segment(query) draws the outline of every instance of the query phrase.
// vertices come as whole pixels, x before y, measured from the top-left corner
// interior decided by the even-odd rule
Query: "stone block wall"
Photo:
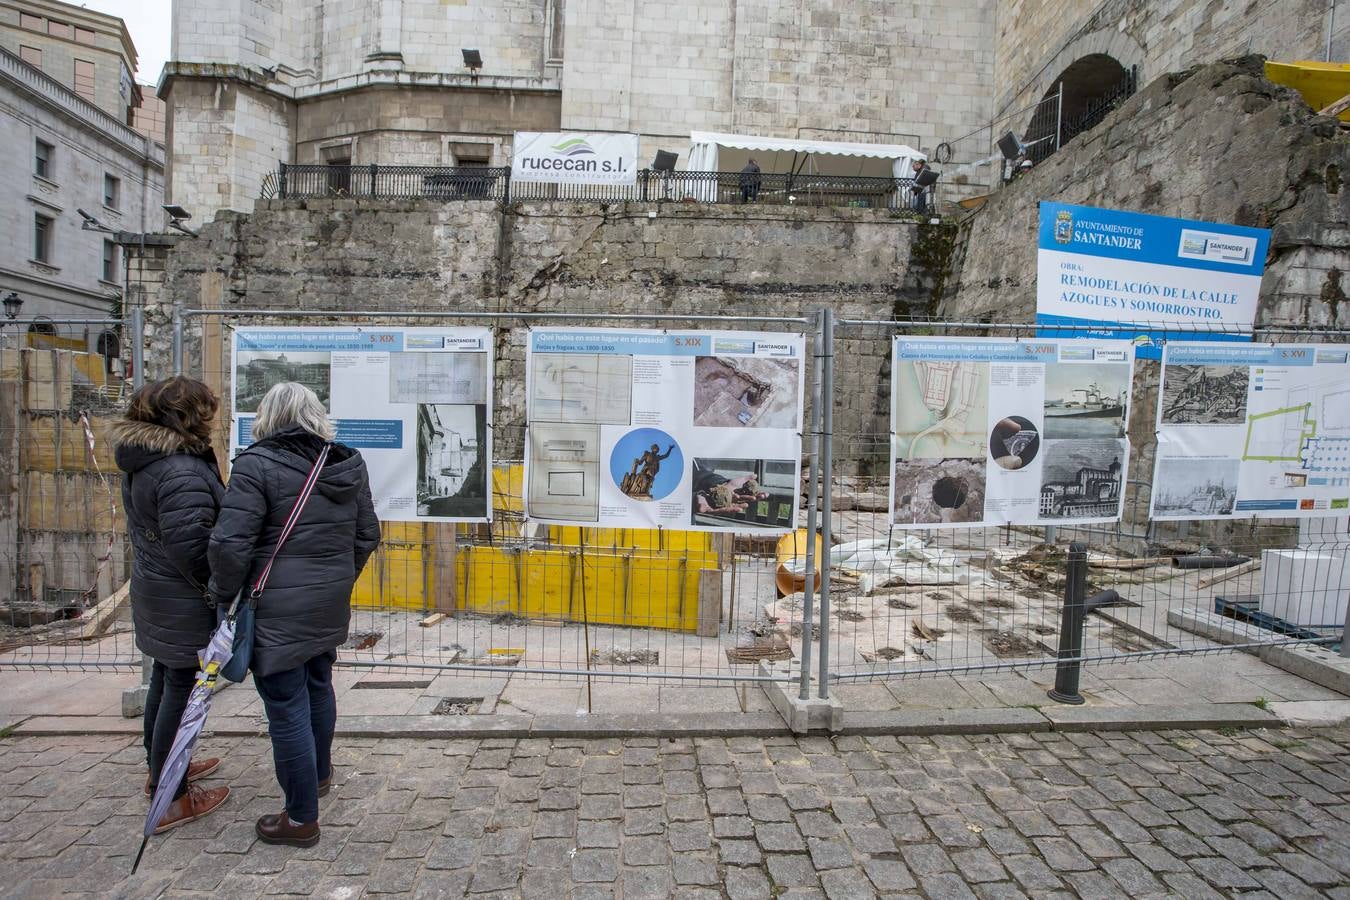
[[[1005,322],[1032,321],[1035,308],[1037,201],[1050,200],[1268,228],[1273,232],[1258,314],[1259,323],[1350,326],[1350,309],[1340,303],[1346,249],[1350,236],[1350,194],[1340,180],[1350,167],[1350,146],[1338,136],[1335,120],[1316,116],[1297,93],[1265,81],[1258,57],[1158,78],[1094,128],[1065,145],[1063,150],[999,193],[963,224],[959,286],[938,309],[950,318]]]
[[[1204,0],[1034,0],[1009,0],[998,4],[993,78],[995,115],[1032,105],[1051,89],[1062,72],[1076,60],[1091,54],[1109,54],[1125,67],[1138,66],[1141,85],[1167,72],[1228,57],[1257,53],[1281,60],[1324,59],[1328,3],[1324,0],[1264,0],[1241,3],[1217,3]],[[1013,122],[1009,127],[1018,130],[1026,124]]]
[[[291,161],[294,126],[294,104],[260,86],[254,86],[237,66],[220,78],[171,77],[164,95],[170,111],[166,127],[169,151],[166,169],[166,201],[182,205],[199,218],[207,218],[220,208],[249,209],[260,193],[264,178],[276,171],[278,160]]]
[[[923,253],[924,264],[916,265],[910,250],[931,228],[878,210],[719,207],[659,204],[520,203],[504,211],[491,204],[345,200],[261,201],[251,214],[223,213],[194,240],[183,240],[170,256],[160,292],[147,305],[150,377],[162,373],[171,358],[171,305],[239,309],[237,322],[281,324],[282,319],[245,319],[248,310],[445,310],[747,316],[777,318],[810,317],[823,306],[846,318],[873,319],[929,313],[942,281],[926,276],[926,267],[941,266],[946,254]],[[872,443],[886,432],[886,405],[877,401],[878,386],[888,378],[888,334],[857,335],[838,358],[839,432]],[[498,344],[498,452],[504,459],[520,455],[524,409],[524,321],[503,321]],[[188,329],[187,365],[201,371],[203,322],[195,318]],[[726,329],[809,330],[805,323],[727,323]],[[680,327],[677,317],[664,326]]]
[[[992,88],[994,4],[981,0],[947,3],[925,2],[899,5],[868,0],[784,4],[767,0],[700,0],[674,8],[645,0],[628,0],[620,4],[575,0],[569,3],[563,94],[563,128],[631,130],[642,134],[644,155],[658,147],[681,150],[690,130],[733,131],[780,137],[851,141],[910,142],[931,150],[938,141],[951,140],[988,122]]]

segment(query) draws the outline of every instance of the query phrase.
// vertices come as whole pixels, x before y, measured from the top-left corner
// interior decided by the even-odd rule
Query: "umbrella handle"
[[[229,621],[234,621],[235,619],[238,607],[243,597],[244,592],[242,589],[237,592],[227,611],[226,616]]]

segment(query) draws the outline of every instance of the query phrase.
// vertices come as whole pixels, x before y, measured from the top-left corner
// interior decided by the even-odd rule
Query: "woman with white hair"
[[[251,430],[255,442],[236,458],[208,550],[211,572],[208,590],[217,603],[227,607],[239,590],[249,591],[272,557],[291,514],[325,447],[329,449],[308,501],[272,563],[265,589],[257,599],[253,653],[250,667],[267,715],[277,777],[286,799],[284,812],[259,818],[255,832],[264,843],[312,846],[319,841],[318,799],[327,793],[332,781],[331,746],[337,711],[330,673],[338,647],[347,641],[352,586],[381,539],[364,462],[359,452],[335,441],[335,429],[315,392],[296,382],[277,383],[263,398]]]

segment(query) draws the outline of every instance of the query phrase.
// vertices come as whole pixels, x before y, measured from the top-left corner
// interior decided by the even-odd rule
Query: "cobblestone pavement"
[[[1184,896],[1190,900],[1223,895],[1350,898],[1350,727],[1323,731],[1106,733],[914,738],[881,737],[594,740],[340,740],[336,787],[322,805],[323,840],[310,850],[257,844],[252,823],[280,806],[265,739],[207,739],[203,751],[224,757],[221,776],[234,792],[220,812],[154,840],[138,877],[128,877],[145,810],[142,750],[127,737],[0,739],[0,892],[10,897],[86,892],[95,895],[248,897],[292,894],[347,898],[392,892],[434,897],[715,898],[925,896],[931,897]]]

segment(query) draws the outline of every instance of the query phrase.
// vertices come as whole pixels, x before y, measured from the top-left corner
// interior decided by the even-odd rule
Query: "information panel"
[[[325,404],[337,427],[339,441],[361,451],[368,467],[377,516],[386,521],[486,522],[490,520],[492,341],[487,328],[368,328],[240,327],[233,332],[231,457],[253,442],[252,429],[261,400],[273,385],[290,380],[309,386]]]
[[[1129,452],[1126,428],[1132,391],[1133,345],[1124,341],[1036,340],[896,337],[893,349],[890,521],[900,528],[965,527],[1004,524],[1061,524],[1118,520]]]
[[[737,332],[551,328],[530,330],[527,367],[526,515],[543,522],[621,528],[667,528],[683,530],[785,532],[795,527],[799,488],[805,340],[798,334]]]
[[[1175,336],[1156,329],[1176,324],[1182,340],[1249,341],[1252,328],[1270,235],[1269,230],[1043,201],[1039,206],[1037,319],[1042,337],[1133,338],[1140,358],[1159,359],[1161,343]],[[1197,333],[1196,323],[1210,330]]]
[[[1158,446],[1151,515],[1159,519],[1346,516],[1350,511],[1350,349],[1345,345],[1227,345],[1170,342],[1166,345],[1157,421]]]

